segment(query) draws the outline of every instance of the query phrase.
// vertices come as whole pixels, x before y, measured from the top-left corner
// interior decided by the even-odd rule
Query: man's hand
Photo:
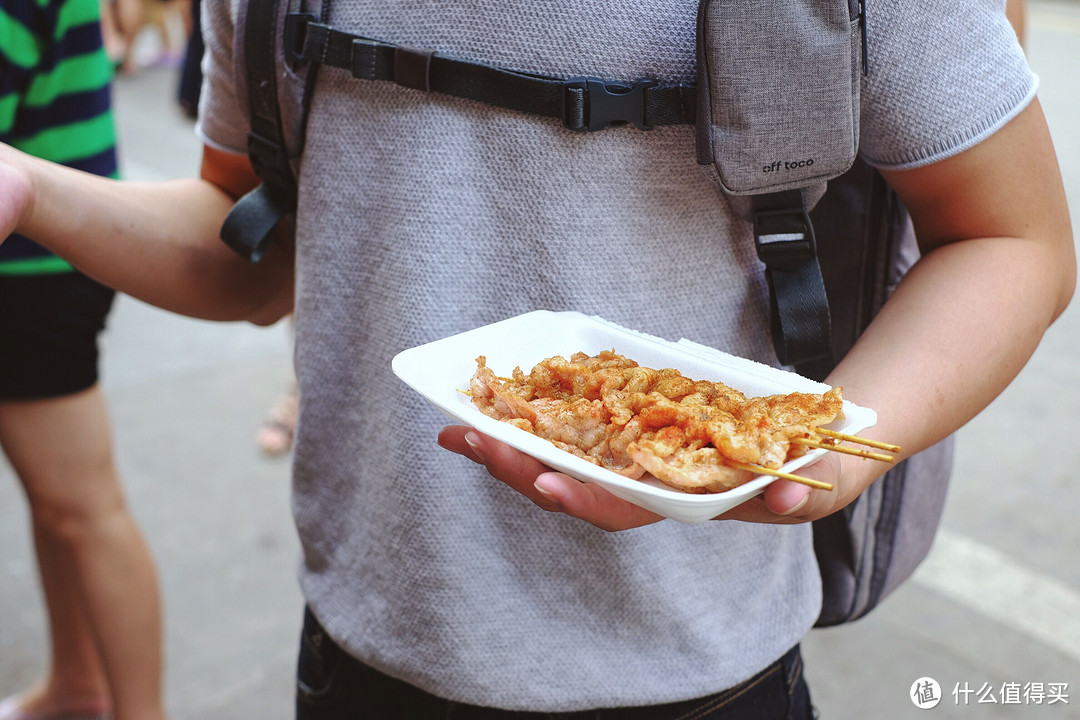
[[[448,426],[440,432],[438,441],[441,446],[486,467],[491,475],[527,497],[544,510],[564,513],[586,521],[604,530],[615,531],[638,527],[660,521],[664,517],[614,496],[599,485],[581,482],[565,474],[554,471],[533,458],[507,445],[465,426]],[[837,488],[832,491],[813,490],[795,482],[779,479],[769,485],[762,494],[740,505],[717,518],[752,522],[789,524],[810,521],[830,514],[854,499],[865,485],[858,482],[847,484],[858,487],[858,491],[841,492],[841,460],[828,455],[820,461],[799,471],[800,475],[832,483]]]
[[[438,442],[442,447],[462,455],[479,464],[485,465],[491,475],[527,497],[544,510],[572,515],[608,531],[624,530],[657,522],[664,517],[616,497],[598,485],[582,483],[571,477],[555,471],[531,457],[503,443],[464,426],[448,426],[439,433]]]

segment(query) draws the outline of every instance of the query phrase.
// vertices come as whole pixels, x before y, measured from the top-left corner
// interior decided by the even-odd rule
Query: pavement
[[[295,579],[298,545],[289,510],[289,460],[261,457],[252,438],[260,420],[287,383],[291,350],[287,328],[208,323],[173,316],[123,296],[118,300],[102,342],[103,385],[109,398],[118,460],[131,506],[157,561],[164,605],[167,703],[173,719],[283,720],[292,717],[293,675],[302,604]],[[914,577],[868,617],[845,627],[812,632],[804,644],[810,686],[822,717],[840,720],[922,717],[911,696],[932,677],[941,689],[930,717],[980,720],[1080,718],[1080,545],[1077,424],[1080,396],[1076,357],[1080,354],[1080,302],[1075,302],[1049,332],[1029,365],[993,405],[959,432],[956,465],[941,531],[930,556]],[[46,632],[23,497],[9,467],[0,464],[0,698],[33,682],[45,669]],[[123,174],[130,179],[153,180],[196,175],[201,151],[189,121],[175,108],[176,71],[150,67],[115,83]],[[1040,97],[1056,142],[1078,239],[1080,219],[1080,3],[1029,0],[1027,47],[1032,65],[1041,78]]]

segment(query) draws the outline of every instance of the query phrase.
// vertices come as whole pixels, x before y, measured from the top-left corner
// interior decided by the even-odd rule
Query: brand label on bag
[[[763,166],[762,171],[766,173],[774,172],[782,170],[792,170],[812,167],[814,164],[814,158],[809,158],[802,160],[786,160],[788,161],[777,160],[770,164]]]

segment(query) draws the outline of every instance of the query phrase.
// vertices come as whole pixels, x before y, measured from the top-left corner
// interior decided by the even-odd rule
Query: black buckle
[[[816,240],[811,220],[804,206],[770,210],[757,210],[754,214],[753,224],[755,244],[758,256],[768,267],[790,272],[807,261],[816,258]]]
[[[645,123],[645,104],[644,91],[655,85],[655,81],[647,79],[638,80],[632,86],[616,83],[608,83],[596,77],[579,77],[563,81],[563,122],[567,128],[577,131],[589,132],[601,130],[610,125],[633,124],[641,130],[649,130],[653,127]]]
[[[284,43],[284,51],[288,59],[294,64],[302,62],[308,26],[317,22],[318,16],[313,13],[303,13],[297,12],[287,14],[285,18]]]

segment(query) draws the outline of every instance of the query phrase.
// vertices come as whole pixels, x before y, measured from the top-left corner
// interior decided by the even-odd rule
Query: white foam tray
[[[489,366],[497,375],[509,376],[518,365],[527,373],[538,361],[557,355],[569,356],[577,352],[593,354],[611,349],[649,368],[675,368],[691,379],[723,382],[750,396],[797,392],[823,393],[829,386],[786,371],[741,358],[684,339],[674,343],[580,313],[535,311],[400,352],[391,363],[396,375],[451,418],[529,454],[549,466],[585,482],[598,483],[617,496],[672,519],[688,523],[707,521],[759,494],[775,478],[761,475],[734,489],[713,494],[691,494],[672,489],[653,479],[633,480],[583,460],[526,431],[482,414],[463,391],[468,389],[479,355],[485,355]],[[844,417],[824,427],[855,435],[876,423],[876,412],[844,400]],[[781,467],[784,472],[792,472],[817,460],[825,451],[817,448]]]

